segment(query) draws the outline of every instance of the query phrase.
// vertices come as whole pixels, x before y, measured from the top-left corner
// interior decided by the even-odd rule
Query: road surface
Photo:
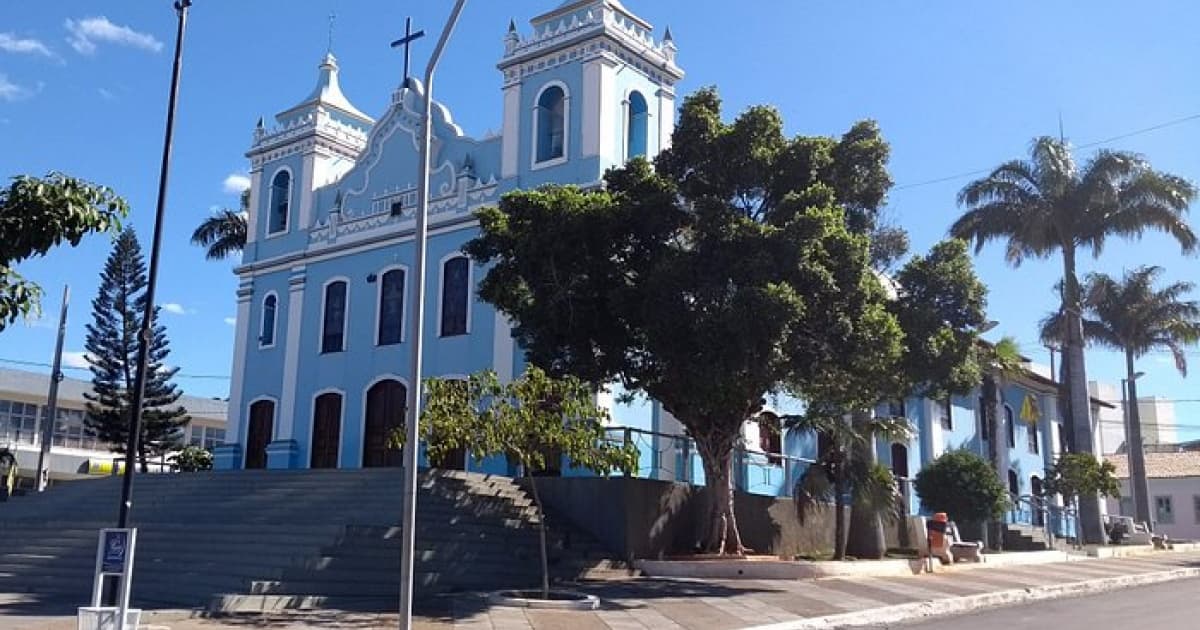
[[[1012,630],[1018,628],[1046,628],[1056,630],[1097,630],[1109,628],[1123,628],[1141,630],[1187,630],[1200,627],[1200,579],[1190,579],[1084,597],[1053,600],[1009,608],[1000,608],[954,617],[933,618],[919,622],[878,627],[893,630],[943,630],[967,627],[971,630]]]

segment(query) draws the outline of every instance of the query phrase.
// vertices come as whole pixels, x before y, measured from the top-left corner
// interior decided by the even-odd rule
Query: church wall
[[[614,124],[609,129],[609,133],[613,136],[610,141],[617,151],[613,165],[624,164],[628,155],[628,131],[629,127],[628,102],[632,92],[637,91],[644,97],[648,106],[648,120],[646,140],[647,158],[651,159],[661,151],[658,129],[660,120],[659,99],[660,86],[641,73],[628,68],[614,76],[615,88],[606,106],[613,108],[615,113]]]
[[[382,376],[391,375],[411,387],[410,373],[412,305],[411,282],[406,287],[405,337],[401,344],[380,347],[376,343],[379,276],[374,283],[367,283],[368,274],[380,275],[385,266],[411,264],[414,244],[410,241],[307,265],[303,319],[296,390],[294,434],[301,466],[306,466],[310,458],[314,394],[333,388],[345,392],[340,466],[355,467],[361,465],[366,390]],[[469,305],[468,335],[439,338],[439,317],[441,260],[459,251],[468,231],[461,231],[430,237],[426,280],[425,357],[423,372],[426,376],[462,377],[492,367],[493,351],[494,309],[476,300]],[[323,354],[319,351],[324,285],[335,278],[348,281],[348,328],[344,352]],[[482,268],[473,265],[471,282],[476,286],[483,276]]]
[[[278,401],[282,387],[286,342],[288,327],[293,323],[294,315],[288,308],[289,291],[288,286],[288,274],[287,270],[255,277],[253,281],[253,291],[249,306],[248,325],[246,329],[246,366],[243,373],[241,401],[231,401],[231,405],[237,405],[240,419],[237,427],[231,427],[231,436],[241,444],[246,444],[249,419],[249,407],[252,402],[265,398],[276,400],[276,415],[273,428],[273,436],[277,435],[280,427]],[[271,292],[277,296],[275,337],[273,346],[264,348],[260,342],[262,331],[263,301]]]
[[[590,183],[598,180],[600,174],[598,161],[594,159],[583,159],[582,129],[585,94],[581,70],[579,64],[566,64],[527,76],[521,83],[518,164],[519,179],[518,188],[532,188],[549,183]],[[533,162],[535,147],[535,107],[544,88],[552,84],[561,84],[567,93],[567,121],[566,162],[558,165],[542,167],[535,166]]]
[[[1015,437],[1014,445],[1008,449],[1008,466],[1017,473],[1020,495],[1027,495],[1031,493],[1031,475],[1044,479],[1044,459],[1041,453],[1046,445],[1044,440],[1039,439],[1038,453],[1031,453],[1028,447],[1029,431],[1034,430],[1021,417],[1022,406],[1029,391],[1016,385],[1009,385],[1003,392],[1004,401],[1014,410]],[[1043,412],[1040,424],[1045,422]]]
[[[304,173],[304,159],[300,153],[292,153],[280,159],[271,161],[263,165],[261,183],[262,187],[258,195],[258,204],[255,218],[256,230],[256,241],[247,248],[245,261],[250,262],[274,257],[294,251],[303,249],[307,241],[307,226],[302,226],[300,212],[302,205]],[[287,231],[274,236],[268,234],[269,209],[272,203],[271,187],[273,179],[281,168],[287,168],[291,173],[291,193],[289,199],[289,214]]]

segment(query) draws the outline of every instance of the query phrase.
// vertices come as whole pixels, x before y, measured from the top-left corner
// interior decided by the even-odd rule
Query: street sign
[[[129,530],[103,530],[102,535],[102,555],[100,572],[104,574],[123,574],[125,570],[129,548]]]
[[[110,612],[116,612],[116,630],[127,630],[129,614],[129,606],[137,528],[111,528],[100,530],[97,548],[93,590],[90,608],[80,608],[80,614],[91,614],[105,606],[103,601],[105,577],[118,577],[117,606]]]

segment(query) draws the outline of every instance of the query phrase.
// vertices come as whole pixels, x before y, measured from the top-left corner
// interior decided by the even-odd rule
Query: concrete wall
[[[592,534],[610,550],[628,559],[657,558],[693,552],[703,534],[704,517],[708,503],[702,488],[680,483],[634,478],[539,478],[536,483],[552,519],[557,516]],[[786,556],[830,551],[833,544],[833,509],[822,509],[800,522],[791,499],[738,493],[734,502],[743,543],[756,552]]]

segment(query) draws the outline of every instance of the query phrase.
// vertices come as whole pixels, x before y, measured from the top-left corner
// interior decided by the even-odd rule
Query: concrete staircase
[[[144,607],[209,605],[224,611],[267,610],[302,607],[394,605],[399,591],[401,474],[397,469],[310,471],[251,471],[139,476],[134,493],[133,523],[139,530],[135,561],[134,602]],[[429,470],[420,479],[415,567],[418,593],[533,586],[539,581],[537,518],[531,499],[511,478]],[[120,493],[119,478],[62,483],[43,495],[16,498],[0,506],[0,592],[26,592],[86,602],[90,592],[98,529],[115,524]],[[625,576],[623,564],[612,559],[593,538],[549,516],[552,574],[560,580]]]
[[[1004,531],[1004,550],[1009,551],[1043,551],[1059,549],[1065,549],[1065,542],[1048,540],[1044,528],[1021,524],[1006,524]]]

